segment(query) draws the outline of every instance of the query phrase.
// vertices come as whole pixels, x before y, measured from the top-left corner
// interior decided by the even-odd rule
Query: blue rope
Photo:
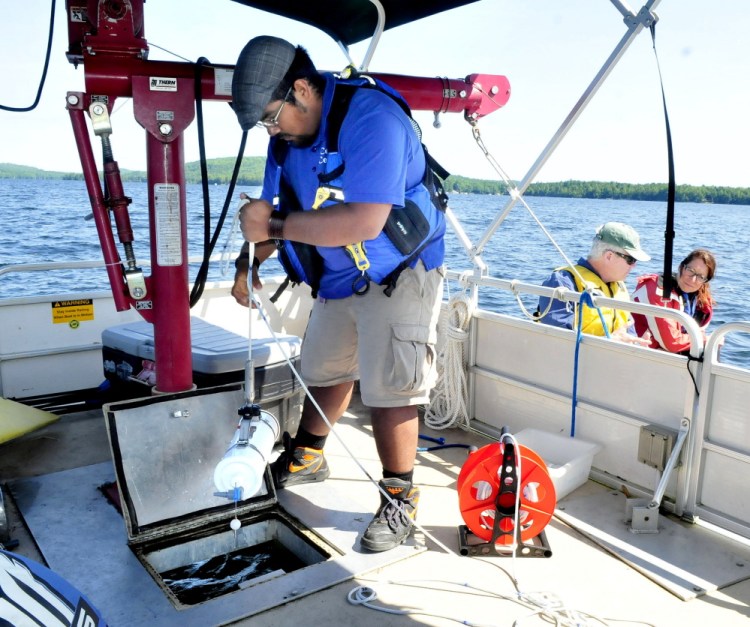
[[[574,374],[572,394],[572,407],[571,420],[570,437],[575,437],[577,398],[578,369],[579,361],[579,351],[582,338],[582,308],[584,305],[592,308],[596,308],[602,324],[603,329],[607,338],[610,338],[610,334],[602,313],[601,309],[595,306],[591,294],[587,291],[582,291],[579,301],[579,308],[577,324],[577,329],[576,344],[574,356]]]

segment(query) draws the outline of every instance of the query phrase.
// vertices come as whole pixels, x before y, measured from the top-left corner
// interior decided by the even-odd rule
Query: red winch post
[[[118,310],[136,307],[146,320],[153,321],[156,362],[156,389],[161,392],[177,392],[192,389],[192,356],[190,330],[183,134],[194,118],[195,64],[147,60],[148,46],[144,36],[144,0],[66,0],[69,41],[68,58],[71,63],[83,66],[87,93],[79,95],[87,103],[94,98],[110,107],[120,96],[133,98],[135,117],[146,131],[146,142],[152,275],[145,280],[148,288],[145,299],[135,300],[126,288],[90,146],[86,140],[83,107],[69,107],[109,277]],[[463,79],[431,78],[383,74],[373,74],[401,92],[412,109],[439,112],[463,112],[467,120],[474,121],[502,107],[511,95],[507,78],[497,75],[473,74]],[[198,77],[203,100],[231,101],[231,95],[226,87],[227,73],[234,67],[204,64]],[[126,204],[117,204],[117,222],[127,232]]]
[[[150,240],[152,267],[150,288],[153,305],[154,343],[156,362],[156,390],[163,393],[190,390],[193,386],[188,271],[187,218],[184,168],[184,131],[192,122],[194,115],[194,80],[187,78],[134,76],[132,80],[134,112],[136,119],[147,132],[147,170]]]

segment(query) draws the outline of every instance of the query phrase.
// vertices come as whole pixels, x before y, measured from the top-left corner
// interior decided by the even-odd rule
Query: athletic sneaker
[[[289,433],[285,432],[282,437],[284,449],[277,459],[270,465],[275,487],[279,489],[299,484],[324,481],[331,474],[322,449],[303,447],[294,447]]]
[[[389,478],[380,480],[379,485],[395,500],[396,504],[391,503],[381,492],[381,506],[364,533],[361,542],[363,548],[373,552],[377,552],[389,550],[403,543],[410,534],[413,526],[411,522],[416,519],[417,507],[420,494],[419,488],[408,482],[395,478]]]

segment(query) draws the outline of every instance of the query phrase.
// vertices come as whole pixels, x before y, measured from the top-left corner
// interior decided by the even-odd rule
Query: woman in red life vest
[[[683,311],[693,318],[701,329],[705,330],[711,319],[715,302],[711,294],[710,283],[716,272],[716,260],[713,254],[705,249],[695,249],[680,263],[678,271],[675,276],[671,294],[667,298],[663,293],[663,275],[653,274],[638,277],[633,299],[635,301]],[[633,314],[637,335],[644,337],[650,336],[652,348],[657,348],[676,353],[688,353],[690,348],[690,336],[677,320],[639,314]]]

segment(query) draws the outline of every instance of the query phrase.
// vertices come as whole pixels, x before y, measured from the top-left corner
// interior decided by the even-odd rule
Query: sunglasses
[[[276,112],[272,117],[262,119],[256,123],[256,126],[260,128],[264,128],[268,129],[277,127],[279,117],[292,91],[293,87],[290,87],[287,92],[283,99],[282,103]]]
[[[616,255],[623,259],[629,266],[633,266],[637,263],[637,259],[630,255],[613,250],[609,250]]]

